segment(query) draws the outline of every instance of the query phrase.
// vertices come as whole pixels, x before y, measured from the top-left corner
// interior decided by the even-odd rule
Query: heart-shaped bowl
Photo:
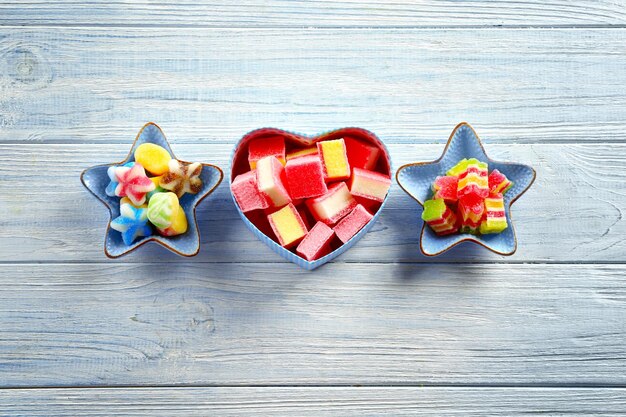
[[[439,236],[429,227],[423,224],[420,237],[420,249],[427,256],[436,256],[464,242],[472,242],[480,245],[500,255],[510,256],[517,250],[517,241],[510,211],[511,206],[534,182],[536,174],[533,168],[529,166],[515,163],[494,161],[488,157],[476,132],[468,123],[462,122],[455,127],[450,136],[441,157],[434,161],[413,163],[405,165],[399,168],[396,174],[396,179],[400,187],[423,207],[425,201],[432,197],[431,187],[436,177],[443,175],[460,160],[464,158],[474,158],[488,163],[489,171],[497,169],[513,182],[513,187],[504,194],[505,213],[509,227],[499,234],[476,235],[460,233],[443,236]]]
[[[381,151],[375,170],[391,177],[392,168],[390,155],[384,143],[373,133],[361,128],[349,127],[330,131],[314,136],[309,136],[274,128],[263,128],[252,131],[243,136],[235,146],[231,158],[230,185],[236,176],[250,170],[247,157],[248,145],[253,140],[276,136],[283,136],[287,146],[307,147],[321,141],[351,137],[375,146]],[[252,220],[258,220],[259,213],[255,212],[244,213],[240,208],[235,199],[231,189],[231,197],[236,208],[245,225],[254,233],[257,238],[268,246],[276,253],[306,270],[312,270],[328,262],[347,251],[367,233],[375,223],[386,204],[389,197],[389,192],[372,217],[363,228],[344,244],[333,246],[333,251],[318,259],[311,261],[306,260],[295,253],[281,246],[271,237],[272,233],[268,227],[259,228]]]
[[[157,124],[150,122],[143,126],[137,135],[128,155],[124,160],[117,163],[94,166],[83,171],[81,175],[81,181],[88,190],[109,209],[110,217],[106,229],[104,251],[107,257],[112,258],[120,257],[149,242],[155,242],[179,255],[188,257],[196,255],[199,251],[200,245],[199,231],[195,213],[197,205],[212,192],[219,185],[223,178],[223,172],[218,166],[202,163],[203,167],[200,176],[202,180],[202,189],[196,194],[185,193],[180,199],[180,205],[184,210],[187,217],[189,226],[186,232],[177,236],[168,237],[155,234],[151,236],[139,238],[130,245],[126,245],[123,241],[120,233],[110,227],[111,219],[118,217],[120,213],[120,198],[108,196],[105,190],[110,181],[107,171],[110,166],[122,165],[134,161],[134,153],[136,148],[143,143],[150,143],[158,145],[166,149],[172,157],[176,158],[164,134]]]

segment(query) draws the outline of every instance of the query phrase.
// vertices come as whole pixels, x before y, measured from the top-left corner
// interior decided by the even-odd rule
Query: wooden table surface
[[[0,3],[0,416],[191,416],[550,415],[614,415],[626,411],[626,0],[373,1],[369,0],[211,2],[34,0]],[[233,145],[249,129],[272,126],[311,134],[344,126],[360,126],[376,132],[390,147],[394,167],[438,157],[453,126],[465,119],[479,132],[491,157],[529,164],[537,170],[537,182],[512,208],[520,248],[507,259],[470,244],[430,259],[419,253],[418,232],[421,227],[418,205],[393,184],[388,205],[371,232],[347,253],[315,271],[306,272],[278,257],[248,232],[236,213],[225,181],[198,209],[202,248],[198,256],[184,260],[152,244],[114,262],[102,253],[107,210],[82,187],[78,176],[85,167],[123,159],[140,127],[147,121],[159,122],[179,158],[214,163],[226,170]]]

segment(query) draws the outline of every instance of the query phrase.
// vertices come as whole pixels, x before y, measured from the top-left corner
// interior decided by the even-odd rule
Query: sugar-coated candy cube
[[[172,223],[177,214],[180,209],[180,206],[178,198],[173,192],[156,193],[149,201],[147,214],[149,220],[155,227],[163,229],[169,227]]]
[[[268,156],[257,161],[257,186],[262,195],[264,195],[271,207],[281,207],[291,202],[291,198],[285,184],[285,168],[281,162],[274,156]]]
[[[163,189],[171,191],[175,193],[180,198],[186,193],[197,194],[202,188],[202,180],[200,177],[203,167],[201,163],[184,163],[175,159],[171,159],[168,164],[168,172],[163,175],[160,180],[160,185]]]
[[[330,244],[335,234],[333,230],[323,222],[317,222],[300,243],[296,249],[296,253],[308,261],[313,261],[329,253],[331,248]]]
[[[136,162],[132,167],[123,166],[114,168],[114,173],[118,183],[115,190],[115,195],[119,197],[123,197],[127,196],[135,206],[141,206],[146,200],[146,194],[155,189],[154,183],[146,176],[145,171],[142,165]]]
[[[422,214],[422,218],[437,235],[446,235],[454,233],[458,231],[457,217],[454,213],[445,203],[443,199],[431,199],[424,202],[424,210]]]
[[[323,168],[320,159],[317,154],[304,156],[288,160],[285,166],[285,170],[287,186],[290,195],[292,199],[312,198],[322,195],[328,191],[324,178]]]
[[[492,194],[484,200],[486,214],[479,228],[481,234],[499,233],[506,229],[508,225],[506,217],[503,196],[499,193]]]
[[[240,208],[244,213],[260,209],[266,209],[269,207],[269,203],[263,194],[259,191],[257,183],[257,176],[256,169],[237,176],[233,181],[231,185],[232,193]]]
[[[288,248],[294,246],[304,238],[307,233],[307,229],[297,210],[291,203],[281,209],[267,216],[271,227],[281,246]]]
[[[378,202],[383,202],[391,185],[391,179],[386,175],[373,171],[357,168],[353,168],[349,186],[350,193],[356,197]]]
[[[376,146],[368,144],[356,139],[349,137],[344,137],[348,160],[351,168],[358,168],[370,170],[373,170],[376,165],[381,150]]]
[[[458,181],[458,177],[452,176],[438,176],[435,180],[433,184],[434,199],[443,199],[447,203],[455,203],[458,199],[457,195]]]
[[[364,227],[373,217],[362,205],[358,204],[353,210],[337,223],[337,225],[333,228],[335,233],[342,242],[346,243]]]
[[[496,169],[495,169],[489,174],[488,179],[489,189],[491,193],[499,193],[503,194],[507,191],[513,186],[513,182],[507,179],[507,177]]]
[[[347,186],[344,182],[333,184],[328,190],[328,192],[323,195],[306,201],[306,204],[312,214],[317,221],[321,221],[329,225],[333,225],[352,210],[358,204],[352,195],[351,195]]]
[[[461,173],[465,171],[467,166],[467,159],[463,158],[465,159],[460,160],[456,165],[449,169],[446,173],[447,176],[453,176],[458,177]]]
[[[485,211],[484,199],[474,194],[470,194],[459,198],[458,205],[458,209],[461,220],[461,232],[475,234],[478,230],[481,221]]]
[[[488,165],[473,158],[467,160],[466,169],[459,174],[458,179],[457,195],[460,198],[466,195],[474,194],[483,198],[487,197],[489,193],[488,178]]]
[[[287,154],[286,155],[286,160],[287,162],[292,159],[298,158],[303,156],[318,155],[318,151],[317,146],[312,146],[314,147],[311,147],[295,150]]]
[[[164,148],[158,145],[151,143],[143,143],[137,147],[134,153],[135,161],[143,166],[145,170],[154,175],[159,176],[169,171],[169,162],[172,158],[168,151]]]
[[[116,190],[118,183],[117,176],[116,178],[115,169],[119,166],[110,166],[107,171],[107,175],[109,176],[110,181],[105,190],[105,193],[109,196],[116,196],[115,190]],[[136,162],[128,162],[121,166],[125,167],[132,167]]]
[[[137,238],[152,235],[152,229],[148,223],[147,209],[134,207],[132,204],[122,204],[120,207],[120,216],[112,220],[110,224],[111,228],[121,233],[123,242],[127,245],[131,245]]]
[[[187,231],[188,225],[187,218],[185,212],[181,206],[173,218],[171,223],[169,227],[165,228],[157,228],[158,233],[164,236],[174,236],[182,234]]]
[[[341,139],[340,139],[322,141],[317,143],[318,150],[324,171],[325,179],[328,182],[350,178],[351,171],[347,156],[345,141]]]
[[[248,146],[248,159],[251,171],[252,170],[256,169],[256,164],[261,159],[270,156],[276,157],[283,165],[286,163],[285,156],[285,141],[283,136],[272,136],[272,137],[268,137],[251,141]]]

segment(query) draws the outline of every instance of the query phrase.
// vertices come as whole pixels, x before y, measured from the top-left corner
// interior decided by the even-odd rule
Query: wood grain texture
[[[419,205],[394,184],[388,204],[374,228],[354,247],[335,261],[342,262],[452,262],[474,261],[499,262],[505,260],[519,262],[624,262],[626,258],[626,222],[623,215],[626,211],[626,145],[509,145],[487,144],[487,152],[495,159],[525,163],[537,168],[537,179],[532,188],[513,205],[512,212],[520,247],[513,257],[504,258],[474,245],[463,245],[440,257],[428,258],[421,255],[418,245],[421,226]],[[83,188],[79,180],[81,170],[92,165],[121,161],[130,149],[130,139],[127,144],[99,145],[0,145],[0,195],[11,196],[0,200],[0,211],[7,214],[0,219],[0,262],[30,261],[77,262],[104,261],[103,243],[108,213],[105,207]],[[286,262],[263,244],[246,228],[235,210],[226,178],[220,187],[197,208],[202,245],[200,254],[189,262]],[[178,144],[178,137],[170,138],[173,149],[180,159],[215,163],[227,172],[233,144]],[[444,145],[410,145],[390,144],[389,148],[395,169],[405,163],[437,159]],[[180,258],[155,245],[147,245],[123,258],[119,262],[179,262]]]
[[[147,119],[163,124],[169,135],[187,143],[230,143],[250,130],[268,125],[311,134],[334,128],[355,125],[373,130],[385,140],[409,143],[444,143],[454,125],[466,119],[484,136],[503,143],[523,143],[626,142],[626,29],[456,29],[305,29],[294,31],[275,29],[169,29],[147,28],[91,29],[53,28],[30,29],[5,27],[0,29],[0,142],[87,143],[127,142]]]
[[[334,388],[260,388],[227,388],[93,389],[85,390],[71,389],[23,390],[0,391],[0,414],[10,416],[44,417],[63,416],[106,417],[144,416],[147,412],[153,417],[176,416],[217,416],[221,417],[262,416],[280,417],[297,415],[303,417],[362,417],[386,415],[399,417],[410,416],[507,416],[569,416],[573,415],[614,416],[623,412],[626,407],[626,392],[622,389],[587,389],[433,388],[338,387]]]
[[[346,384],[443,385],[626,386],[626,276],[622,265],[481,265],[329,264],[310,274],[292,265],[242,264],[99,264],[28,264],[0,266],[0,376],[1,386],[158,385],[194,384],[199,385],[323,385]]]
[[[352,27],[407,26],[411,27],[430,26],[470,26],[545,25],[552,26],[621,25],[626,23],[626,5],[625,1],[587,0],[570,1],[564,0],[542,1],[538,0],[516,1],[505,0],[460,2],[451,0],[437,1],[396,0],[392,2],[365,0],[296,1],[276,0],[255,0],[243,2],[213,2],[205,0],[191,2],[153,1],[113,2],[65,0],[52,2],[38,1],[0,2],[0,24],[33,25],[140,25],[254,27],[322,27],[329,26]]]

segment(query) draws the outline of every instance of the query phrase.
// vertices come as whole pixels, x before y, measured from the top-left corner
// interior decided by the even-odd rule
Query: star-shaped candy
[[[183,163],[175,159],[169,160],[169,172],[163,175],[160,182],[160,186],[165,189],[173,192],[180,198],[186,193],[197,194],[202,187],[202,181],[200,177],[200,174],[202,170],[202,164],[198,163]]]
[[[146,200],[146,194],[155,189],[155,184],[148,178],[142,165],[136,163],[131,167],[124,166],[113,168],[114,175],[118,182],[117,186],[115,190],[115,195],[119,197],[123,197],[127,196],[136,206],[142,205]]]
[[[107,257],[116,258],[125,254],[148,242],[153,241],[182,256],[194,256],[200,250],[200,239],[196,216],[196,206],[219,185],[223,178],[223,173],[218,167],[210,164],[200,164],[200,176],[202,185],[196,194],[188,196],[180,201],[180,214],[169,228],[162,230],[159,234],[155,233],[147,236],[141,236],[149,231],[142,227],[143,217],[143,212],[134,211],[131,217],[127,208],[122,209],[123,203],[121,198],[114,194],[114,190],[119,186],[117,175],[111,178],[107,172],[115,173],[111,168],[118,169],[125,164],[126,174],[132,176],[131,170],[135,161],[135,152],[140,145],[146,143],[150,143],[163,147],[174,159],[175,157],[161,129],[155,123],[146,123],[139,132],[126,159],[121,162],[90,167],[81,174],[81,181],[86,188],[107,207],[111,216],[110,225],[106,230],[104,250]],[[148,179],[153,185],[158,187],[160,176]],[[142,187],[152,188],[145,180],[145,173],[140,181]],[[132,210],[142,209],[146,210],[146,206],[139,207],[135,202],[129,201],[134,206]],[[118,229],[126,230],[121,234]],[[116,185],[110,185],[113,179]],[[143,190],[137,194],[146,194]],[[113,191],[111,195],[105,191]],[[130,189],[135,190],[134,185]]]
[[[473,235],[461,233],[439,236],[429,227],[424,223],[420,238],[420,248],[425,255],[434,256],[442,253],[464,241],[469,241],[477,243],[501,255],[512,255],[518,247],[509,207],[532,185],[536,175],[534,169],[526,165],[491,160],[486,153],[477,134],[469,124],[461,123],[455,127],[441,156],[437,161],[412,163],[400,167],[396,175],[397,181],[401,188],[423,206],[425,201],[431,198],[433,194],[432,185],[441,176],[455,174],[450,169],[456,166],[460,160],[474,158],[488,164],[489,170],[497,171],[504,178],[510,181],[505,182],[494,177],[494,189],[496,183],[502,189],[509,190],[503,195],[503,200],[508,227],[502,233],[496,234]]]
[[[107,169],[107,174],[110,180],[110,181],[105,190],[106,194],[111,197],[116,196],[115,191],[118,185],[118,181],[114,170],[120,166],[112,166]],[[131,167],[136,163],[132,162],[129,162],[121,166],[126,167]]]
[[[152,235],[152,227],[148,224],[147,209],[134,207],[130,204],[121,204],[120,209],[120,216],[111,221],[111,228],[120,232],[123,240],[126,245],[131,245],[137,238]]]

